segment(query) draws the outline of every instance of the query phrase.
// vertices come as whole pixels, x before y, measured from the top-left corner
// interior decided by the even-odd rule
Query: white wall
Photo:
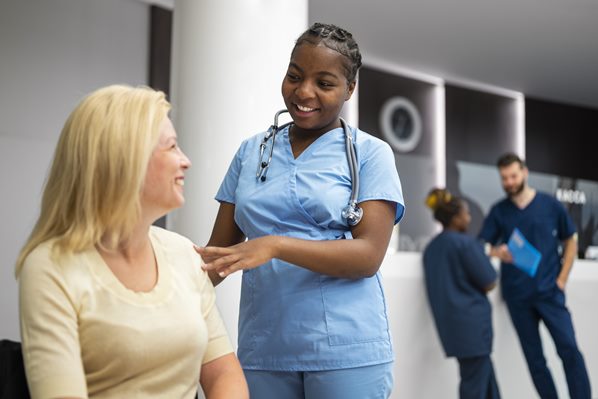
[[[133,0],[0,0],[0,188],[0,338],[19,339],[17,297],[17,286],[13,276],[14,265],[19,249],[24,243],[37,217],[42,187],[59,133],[68,114],[83,95],[99,87],[112,83],[145,84],[147,80],[147,70],[149,27],[149,6]]]

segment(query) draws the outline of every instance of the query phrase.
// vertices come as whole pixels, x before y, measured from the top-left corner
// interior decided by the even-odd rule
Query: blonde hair
[[[53,254],[57,255],[85,250],[97,244],[105,237],[107,249],[115,249],[119,243],[128,239],[140,216],[140,194],[150,156],[158,140],[160,123],[167,117],[170,106],[163,93],[146,87],[133,87],[121,85],[113,85],[96,90],[84,98],[71,113],[64,125],[56,148],[51,169],[46,181],[42,199],[40,216],[17,260],[15,271],[17,278],[27,256],[41,243],[53,239]]]

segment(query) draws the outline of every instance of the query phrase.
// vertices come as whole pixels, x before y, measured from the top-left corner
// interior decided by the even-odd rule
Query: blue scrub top
[[[562,204],[553,197],[541,192],[537,192],[534,198],[524,209],[519,209],[510,199],[506,198],[494,205],[485,220],[479,237],[493,245],[507,242],[514,229],[518,228],[525,237],[542,255],[536,274],[533,278],[528,275],[510,263],[501,263],[501,285],[504,298],[510,301],[528,299],[536,295],[549,295],[553,293],[556,287],[556,280],[561,269],[561,256],[559,252],[562,241],[571,238],[576,231],[575,226]]]
[[[491,307],[484,290],[497,279],[496,272],[485,254],[479,242],[466,234],[445,230],[431,241],[426,248],[423,255],[424,270],[427,294],[440,340],[447,356],[452,357],[472,357],[490,354],[492,347],[492,330]]]
[[[379,273],[370,278],[354,279],[332,278],[274,258],[257,268],[243,272],[239,322],[239,341],[238,356],[244,368],[258,370],[303,371],[358,367],[389,362],[393,357],[386,307]],[[345,136],[342,128],[334,129],[317,138],[296,160],[293,155],[287,127],[277,134],[273,156],[265,183],[256,179],[259,149],[264,133],[256,135],[242,143],[233,160],[216,197],[217,201],[235,204],[235,222],[249,239],[269,235],[278,235],[310,240],[351,239],[350,229],[341,213],[350,198],[351,180],[345,146]],[[360,180],[358,203],[368,200],[384,200],[396,203],[395,223],[401,219],[404,211],[402,191],[393,153],[388,144],[364,132],[350,128],[355,140]]]

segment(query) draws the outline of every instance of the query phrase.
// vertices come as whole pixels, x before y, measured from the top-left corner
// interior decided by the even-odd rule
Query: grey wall
[[[134,0],[22,0],[16,1],[0,0],[0,185],[1,189],[0,201],[0,338],[19,339],[17,295],[17,287],[13,274],[15,260],[37,217],[42,187],[53,153],[54,147],[66,117],[83,95],[99,87],[114,83],[145,84],[147,80],[149,13],[147,4]]]
[[[436,138],[437,113],[435,93],[436,85],[403,76],[371,66],[364,66],[359,72],[359,128],[387,142],[380,121],[380,115],[385,103],[394,98],[402,98],[408,100],[419,113],[421,120],[421,137],[413,149],[406,151],[400,151],[394,147],[395,161],[401,180],[406,208],[405,217],[401,222],[398,249],[404,251],[422,251],[429,240],[437,231],[435,223],[424,203],[427,193],[435,186],[438,167],[434,154],[438,145]]]

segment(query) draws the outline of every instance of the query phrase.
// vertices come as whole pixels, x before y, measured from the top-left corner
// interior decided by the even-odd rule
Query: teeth
[[[175,184],[182,186],[186,185],[185,184],[184,180],[182,179],[177,179],[176,181],[175,179]]]
[[[315,110],[315,108],[310,108],[302,106],[297,104],[297,108],[301,111],[306,112],[310,112]]]

